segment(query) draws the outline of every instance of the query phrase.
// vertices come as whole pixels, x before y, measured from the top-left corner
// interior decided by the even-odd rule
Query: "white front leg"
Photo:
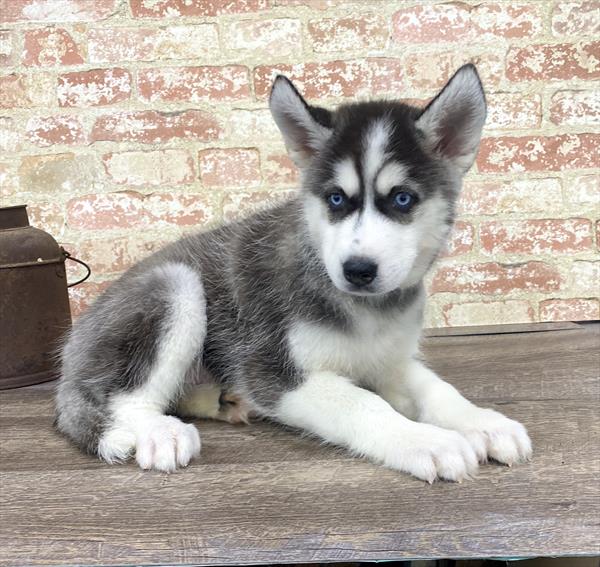
[[[480,408],[466,399],[451,385],[440,378],[431,370],[418,361],[410,360],[402,375],[382,383],[378,389],[379,393],[396,409],[422,422],[457,431],[466,437],[475,451],[480,461],[484,462],[490,457],[500,462],[508,464],[530,459],[532,451],[531,442],[524,426],[491,409]]]
[[[459,481],[472,475],[477,470],[477,458],[469,443],[458,433],[427,424],[413,422],[400,414],[378,395],[354,385],[349,379],[330,372],[317,372],[309,374],[304,383],[296,389],[283,395],[276,410],[276,418],[284,424],[300,428],[316,435],[329,442],[346,447],[356,454],[367,457],[392,468],[410,473],[419,478],[431,482],[438,477],[455,481]]]

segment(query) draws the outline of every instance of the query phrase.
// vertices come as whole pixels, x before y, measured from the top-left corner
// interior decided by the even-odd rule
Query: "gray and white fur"
[[[134,455],[141,468],[171,471],[187,464],[200,453],[200,438],[196,426],[182,422],[177,415],[219,417],[219,409],[207,409],[207,396],[216,401],[222,391],[244,404],[248,412],[297,428],[377,462],[431,482],[437,478],[459,481],[474,474],[479,463],[491,458],[510,464],[530,457],[531,445],[524,426],[494,411],[473,405],[419,361],[418,346],[424,303],[423,278],[442,249],[452,225],[462,178],[475,160],[486,112],[484,93],[474,66],[463,66],[424,111],[392,101],[346,104],[333,111],[308,105],[287,78],[275,79],[269,105],[291,156],[301,171],[301,191],[288,202],[219,228],[182,239],[136,265],[110,286],[77,321],[62,350],[62,372],[57,395],[57,428],[83,449],[112,464]]]

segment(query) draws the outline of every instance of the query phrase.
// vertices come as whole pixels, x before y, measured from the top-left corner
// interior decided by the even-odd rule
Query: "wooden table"
[[[424,346],[433,367],[478,403],[496,408],[527,424],[536,451],[532,463],[511,468],[491,464],[482,467],[478,479],[460,484],[438,482],[431,486],[407,476],[347,456],[344,452],[266,423],[238,427],[220,423],[200,422],[204,450],[199,461],[173,475],[141,471],[133,464],[109,466],[79,453],[52,429],[52,387],[44,386],[0,392],[0,565],[234,564],[395,560],[412,558],[577,555],[600,555],[599,476],[600,326],[568,324],[477,328],[431,333]]]

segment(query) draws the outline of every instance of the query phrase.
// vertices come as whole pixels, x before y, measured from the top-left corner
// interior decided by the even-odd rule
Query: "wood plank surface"
[[[468,335],[497,334],[533,332],[542,332],[571,329],[580,329],[580,324],[567,321],[560,322],[520,323],[515,323],[499,325],[489,325],[467,326],[428,328],[423,331],[424,336],[428,337],[432,336],[437,337]]]
[[[535,450],[533,462],[511,468],[494,465],[482,466],[478,479],[460,484],[439,482],[431,485],[348,456],[344,452],[269,423],[238,426],[198,421],[203,443],[202,457],[188,468],[171,475],[140,471],[133,463],[112,467],[79,453],[53,430],[52,385],[0,392],[0,565],[237,564],[390,560],[415,558],[574,555],[600,555],[599,483],[600,471],[600,335],[598,325],[549,331],[431,337],[424,341],[423,352],[434,367],[473,400],[497,409],[527,424]]]

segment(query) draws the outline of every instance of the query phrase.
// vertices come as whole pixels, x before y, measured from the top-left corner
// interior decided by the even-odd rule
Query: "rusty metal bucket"
[[[71,320],[65,268],[65,260],[71,256],[48,233],[30,226],[25,205],[0,208],[0,389],[19,387],[48,381],[57,378],[56,350],[63,335],[70,328]],[[87,276],[73,285],[85,280],[89,275],[89,267]]]

